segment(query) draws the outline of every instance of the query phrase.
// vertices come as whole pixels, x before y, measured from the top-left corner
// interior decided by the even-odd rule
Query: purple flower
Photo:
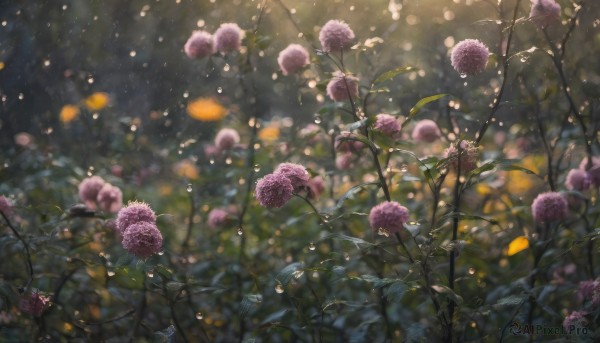
[[[156,216],[154,212],[147,203],[140,202],[130,202],[128,205],[120,210],[117,215],[117,229],[122,236],[126,230],[130,225],[141,222],[154,223],[156,222]]]
[[[110,184],[106,183],[99,192],[97,197],[97,201],[101,210],[105,212],[115,213],[119,211],[122,207],[122,194],[121,190],[117,187]]]
[[[299,164],[289,163],[282,163],[275,169],[274,174],[279,174],[283,175],[289,179],[294,189],[294,192],[298,192],[302,190],[307,184],[310,178],[310,176],[305,167]]]
[[[357,140],[347,139],[344,138],[356,138],[356,136],[350,132],[344,131],[346,132],[341,132],[337,137],[336,135],[335,142],[334,146],[336,151],[345,152],[357,152],[366,146],[363,142]]]
[[[586,170],[592,181],[595,187],[600,187],[600,157],[594,156],[592,158],[592,164],[591,168],[587,169],[588,158],[586,157],[582,160],[580,164],[579,169],[584,170]]]
[[[565,330],[569,330],[571,327],[576,328],[574,327],[578,327],[580,328],[587,325],[587,320],[585,317],[588,313],[584,311],[573,311],[572,313],[565,318],[563,322],[563,326]]]
[[[456,44],[451,54],[451,63],[455,70],[461,74],[461,76],[467,76],[476,74],[484,70],[487,64],[489,56],[489,50],[483,43],[478,40],[472,39],[467,39]]]
[[[424,142],[431,143],[441,137],[441,133],[437,125],[433,120],[426,119],[418,122],[415,126],[412,132],[412,136],[413,140],[420,142]]]
[[[333,77],[329,82],[326,89],[327,95],[334,101],[343,101],[348,100],[351,98],[355,98],[359,96],[358,85],[358,78],[348,75],[346,75],[339,71],[333,72]]]
[[[317,176],[315,177],[310,179],[308,183],[309,192],[308,194],[308,198],[311,199],[318,199],[322,193],[325,189],[325,183],[322,177],[321,176]]]
[[[161,251],[163,242],[163,238],[155,223],[142,221],[129,225],[123,233],[123,238],[122,242],[123,248],[132,254],[144,259],[152,255]]]
[[[291,199],[294,188],[290,180],[284,174],[267,174],[257,182],[255,193],[256,198],[262,206],[269,208],[279,208],[286,204]]]
[[[336,157],[335,164],[337,169],[342,170],[346,170],[350,169],[353,165],[354,160],[356,159],[354,155],[350,152],[344,152],[346,153],[338,154]]]
[[[208,215],[207,222],[208,226],[212,228],[218,228],[224,226],[226,223],[229,215],[228,212],[223,209],[219,208],[215,208],[210,211]]]
[[[453,170],[457,170],[459,167],[459,155],[460,157],[460,167],[461,173],[467,173],[471,171],[477,167],[477,162],[479,151],[477,147],[474,142],[462,140],[460,143],[460,149],[457,149],[456,143],[451,144],[444,152],[444,157],[448,159],[448,164]]]
[[[388,114],[378,114],[374,123],[373,126],[374,129],[391,138],[398,138],[401,130],[401,126],[396,117]]]
[[[400,232],[403,228],[403,224],[409,220],[409,213],[407,208],[394,201],[386,201],[379,204],[372,208],[369,215],[369,220],[371,228],[374,232],[378,232],[381,229],[385,230],[389,233],[393,233]]]
[[[547,192],[539,194],[533,201],[532,206],[532,215],[535,221],[540,222],[550,222],[564,220],[568,214],[568,204],[566,199],[558,192]]]
[[[239,50],[241,46],[242,39],[244,36],[244,31],[235,23],[224,23],[215,31],[214,35],[215,47],[222,55]]]
[[[95,204],[98,194],[106,182],[99,176],[93,176],[83,179],[78,187],[80,199],[85,203],[88,208],[93,209],[97,208]]]
[[[237,144],[240,142],[240,137],[238,133],[235,129],[227,128],[222,128],[217,134],[215,138],[215,143],[216,147],[220,150],[229,150],[233,148]]]
[[[586,190],[590,188],[593,180],[590,174],[583,170],[579,169],[571,169],[567,175],[565,182],[565,187],[570,190],[582,191]]]
[[[184,46],[184,50],[186,54],[189,58],[197,59],[201,59],[208,56],[213,55],[216,51],[212,35],[208,32],[204,31],[194,31],[187,41]]]
[[[600,281],[598,280],[585,280],[587,281],[582,281],[579,283],[578,290],[578,298],[581,300],[588,300],[592,299],[593,296],[596,291],[600,286]]]
[[[287,75],[292,74],[296,72],[309,63],[309,55],[306,49],[302,46],[298,44],[291,44],[280,52],[277,59],[279,66],[282,71],[283,75]]]
[[[561,6],[554,0],[532,0],[532,5],[530,13],[530,19],[534,24],[540,28],[544,28],[551,24],[560,20]]]
[[[40,317],[43,313],[50,305],[50,298],[40,294],[36,291],[37,292],[32,292],[29,296],[25,296],[22,300],[21,298],[20,307],[21,311],[28,313],[36,317]]]
[[[7,198],[4,195],[0,195],[0,212],[2,212],[5,216],[9,216],[12,212],[12,202]]]
[[[354,33],[346,23],[339,20],[330,20],[320,29],[319,38],[324,52],[339,52],[350,47],[355,37]]]

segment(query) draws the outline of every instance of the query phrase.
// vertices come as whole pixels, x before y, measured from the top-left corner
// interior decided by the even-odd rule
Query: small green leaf
[[[448,287],[443,285],[432,285],[431,288],[436,292],[440,294],[444,295],[454,302],[456,305],[460,306],[463,302],[463,298],[457,294],[452,290]]]
[[[437,100],[448,95],[449,94],[438,94],[430,96],[420,99],[410,111],[408,117],[407,116],[407,121],[413,119],[419,112],[422,107],[429,103]]]
[[[275,279],[279,284],[283,286],[287,286],[287,285],[297,271],[302,270],[303,270],[304,266],[305,265],[301,262],[296,262],[287,266],[279,272]]]
[[[377,77],[373,83],[374,84],[380,83],[394,78],[395,76],[409,72],[416,70],[416,68],[408,66],[409,67],[399,67],[388,71],[383,73]]]
[[[250,312],[253,308],[258,307],[258,306],[262,301],[262,295],[260,294],[246,294],[242,300],[240,305],[239,312],[241,318],[245,318]]]

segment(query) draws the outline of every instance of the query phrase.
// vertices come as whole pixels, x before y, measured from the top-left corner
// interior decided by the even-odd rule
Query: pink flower
[[[342,170],[346,170],[350,169],[353,165],[354,160],[356,159],[354,155],[349,152],[345,152],[347,153],[338,154],[336,157],[335,164],[337,169]]]
[[[563,326],[565,330],[570,330],[570,328],[574,328],[578,327],[580,328],[586,326],[588,321],[585,317],[588,313],[584,311],[573,311],[572,313],[565,318],[563,322]]]
[[[207,222],[208,226],[212,228],[218,228],[224,226],[226,223],[229,215],[228,212],[223,209],[219,208],[215,208],[210,211],[208,215]]]
[[[215,138],[215,143],[216,147],[220,150],[229,150],[233,148],[237,144],[240,142],[240,137],[238,133],[235,129],[227,128],[222,128],[217,134]]]
[[[391,138],[398,138],[401,130],[401,126],[396,117],[388,114],[378,114],[374,123],[373,126],[374,129]]]
[[[302,190],[307,184],[309,180],[310,176],[305,167],[301,165],[292,163],[282,163],[275,169],[274,174],[279,174],[283,175],[289,179],[293,187],[294,192],[298,192]]]
[[[283,75],[287,75],[292,74],[296,72],[309,63],[309,55],[306,49],[302,46],[298,44],[291,44],[280,52],[277,59],[278,63]]]
[[[350,47],[355,37],[354,33],[346,23],[339,20],[330,20],[320,29],[319,38],[324,52],[339,52]]]
[[[215,31],[214,35],[214,39],[216,48],[222,55],[239,50],[240,49],[242,40],[244,36],[244,31],[240,29],[238,25],[234,23],[224,23]]]
[[[462,75],[460,76],[467,76],[476,74],[484,70],[487,64],[489,56],[489,50],[483,43],[478,40],[472,39],[467,39],[457,43],[451,54],[451,63],[454,69]]]
[[[366,146],[363,142],[356,140],[346,138],[354,138],[358,137],[350,132],[345,131],[340,133],[335,139],[335,143],[334,146],[337,151],[344,152],[357,152]]]
[[[585,171],[580,169],[571,169],[567,175],[565,182],[565,187],[570,190],[583,191],[589,189],[591,186],[593,181],[591,175]]]
[[[415,141],[431,143],[441,137],[441,133],[436,123],[433,120],[425,119],[418,122],[415,126],[412,132],[412,137]]]
[[[4,195],[0,195],[0,212],[2,212],[5,216],[9,216],[12,212],[12,202],[7,198]]]
[[[351,98],[356,98],[359,96],[358,83],[358,78],[348,75],[346,75],[339,71],[333,72],[333,77],[329,82],[326,89],[327,95],[334,101],[343,101],[348,100]]]
[[[117,187],[110,184],[106,183],[99,192],[97,197],[97,201],[101,210],[105,212],[115,213],[119,211],[122,207],[122,194],[121,190]]]
[[[262,206],[269,208],[279,208],[286,204],[291,199],[294,188],[290,180],[285,175],[273,173],[266,175],[257,182],[255,193],[256,198]]]
[[[544,28],[553,23],[560,21],[560,17],[561,7],[555,0],[532,0],[532,5],[530,13],[530,19],[534,24],[540,28]]]
[[[535,221],[540,222],[550,222],[564,220],[568,214],[568,204],[566,199],[558,192],[546,192],[538,195],[533,201],[531,206],[532,210],[532,215]]]
[[[600,157],[596,156],[592,156],[592,164],[591,168],[587,169],[588,158],[586,157],[582,160],[580,164],[579,169],[584,170],[586,170],[592,181],[595,187],[600,187]]]
[[[600,286],[600,281],[598,280],[585,280],[587,281],[582,281],[579,283],[578,290],[578,298],[583,301],[584,300],[590,300],[594,297],[593,296],[596,291]]]
[[[477,167],[477,162],[479,151],[477,147],[474,142],[462,140],[460,143],[460,150],[456,148],[456,143],[451,144],[450,147],[445,150],[444,155],[445,158],[448,158],[448,164],[453,170],[457,170],[459,167],[459,155],[460,157],[460,167],[461,173],[467,173],[473,170]]]
[[[322,193],[325,189],[325,183],[322,177],[321,176],[317,176],[313,178],[311,178],[308,182],[308,186],[309,190],[308,197],[310,199],[318,199]]]
[[[43,313],[50,305],[50,297],[43,296],[36,291],[25,297],[21,299],[20,306],[21,311],[28,313],[36,317],[40,317]]]
[[[407,208],[394,201],[386,201],[379,204],[372,208],[369,215],[369,220],[371,228],[374,232],[378,232],[380,229],[387,230],[388,233],[393,233],[400,232],[403,228],[403,224],[409,220],[409,213]]]
[[[156,216],[154,212],[147,203],[140,202],[131,202],[125,207],[120,210],[117,215],[117,229],[122,236],[126,230],[130,225],[141,222],[156,223]]]
[[[189,58],[197,59],[201,59],[208,56],[213,55],[216,51],[212,35],[205,31],[194,31],[187,41],[184,46],[184,50],[186,54]]]
[[[155,223],[142,221],[129,225],[123,233],[123,237],[122,244],[123,248],[132,254],[144,259],[152,255],[161,251],[163,242],[162,236]]]
[[[79,185],[79,195],[81,200],[85,203],[88,208],[93,209],[97,208],[95,204],[98,194],[106,182],[99,176],[93,176],[84,179]]]

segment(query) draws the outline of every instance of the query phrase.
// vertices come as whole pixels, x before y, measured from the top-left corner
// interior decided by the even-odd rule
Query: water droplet
[[[402,172],[406,172],[408,170],[408,166],[406,164],[402,164],[404,165],[401,165],[400,169]]]
[[[275,287],[275,289],[276,293],[280,294],[284,292],[284,290],[281,284],[277,284]]]
[[[187,192],[192,192],[193,188],[192,189],[192,184],[188,184],[186,188]]]
[[[113,271],[107,271],[107,275],[110,277],[114,276],[115,274],[115,272]]]
[[[259,172],[260,170],[260,166],[259,164],[255,164],[254,167],[254,172]]]
[[[152,278],[154,277],[154,273],[152,269],[149,269],[146,274],[148,276],[146,277]]]
[[[231,157],[227,157],[225,161],[226,164],[228,165],[232,164],[232,159]]]
[[[389,231],[387,229],[383,228],[379,228],[377,234],[381,236],[389,237]]]
[[[528,56],[522,56],[520,60],[520,61],[524,63],[525,62],[527,62],[528,58]]]
[[[465,73],[461,73],[460,76],[462,78],[466,78],[467,76],[467,74]]]
[[[314,243],[312,242],[310,242],[309,245],[309,250],[313,251],[316,250],[316,247]]]
[[[314,120],[315,124],[320,124],[322,122],[322,118],[320,116],[316,116],[315,118],[314,116]]]
[[[215,163],[214,157],[213,159],[212,157],[209,161],[209,162],[211,165]]]
[[[230,69],[230,65],[226,63],[223,68],[223,71],[228,72]]]
[[[222,87],[218,87],[217,90],[217,91],[220,95],[223,91],[223,88]]]
[[[129,53],[130,57],[135,57],[137,53],[135,52],[137,51],[133,50]]]
[[[470,275],[474,275],[476,271],[475,269],[471,267],[472,268],[469,268],[468,272]]]
[[[297,270],[292,273],[292,275],[295,277],[293,278],[299,279],[304,274],[304,270]]]
[[[161,250],[162,251],[158,252],[158,255],[161,256],[165,254],[165,252]]]
[[[243,228],[241,227],[240,226],[237,230],[237,234],[240,236],[244,235],[243,234]]]
[[[202,320],[203,318],[203,314],[201,312],[197,312],[195,316],[197,320]]]
[[[420,225],[418,222],[414,221],[409,221],[408,224],[414,226]]]

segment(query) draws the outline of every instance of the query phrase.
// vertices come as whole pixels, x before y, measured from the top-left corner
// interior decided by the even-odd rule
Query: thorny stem
[[[17,238],[23,244],[25,252],[27,269],[28,269],[29,279],[25,285],[24,289],[28,289],[32,282],[34,277],[33,274],[33,268],[31,260],[31,257],[28,244],[23,238],[12,224],[6,214],[2,211],[0,211],[1,216],[3,217],[8,226]]]
[[[520,6],[521,0],[517,0],[513,13],[513,15],[507,38],[506,50],[502,54],[503,64],[502,79],[502,83],[499,91],[494,100],[488,117],[481,128],[477,133],[475,137],[475,143],[479,144],[484,135],[493,119],[498,109],[504,92],[508,74],[509,60],[508,56],[514,31],[514,27],[517,19],[518,10]]]

